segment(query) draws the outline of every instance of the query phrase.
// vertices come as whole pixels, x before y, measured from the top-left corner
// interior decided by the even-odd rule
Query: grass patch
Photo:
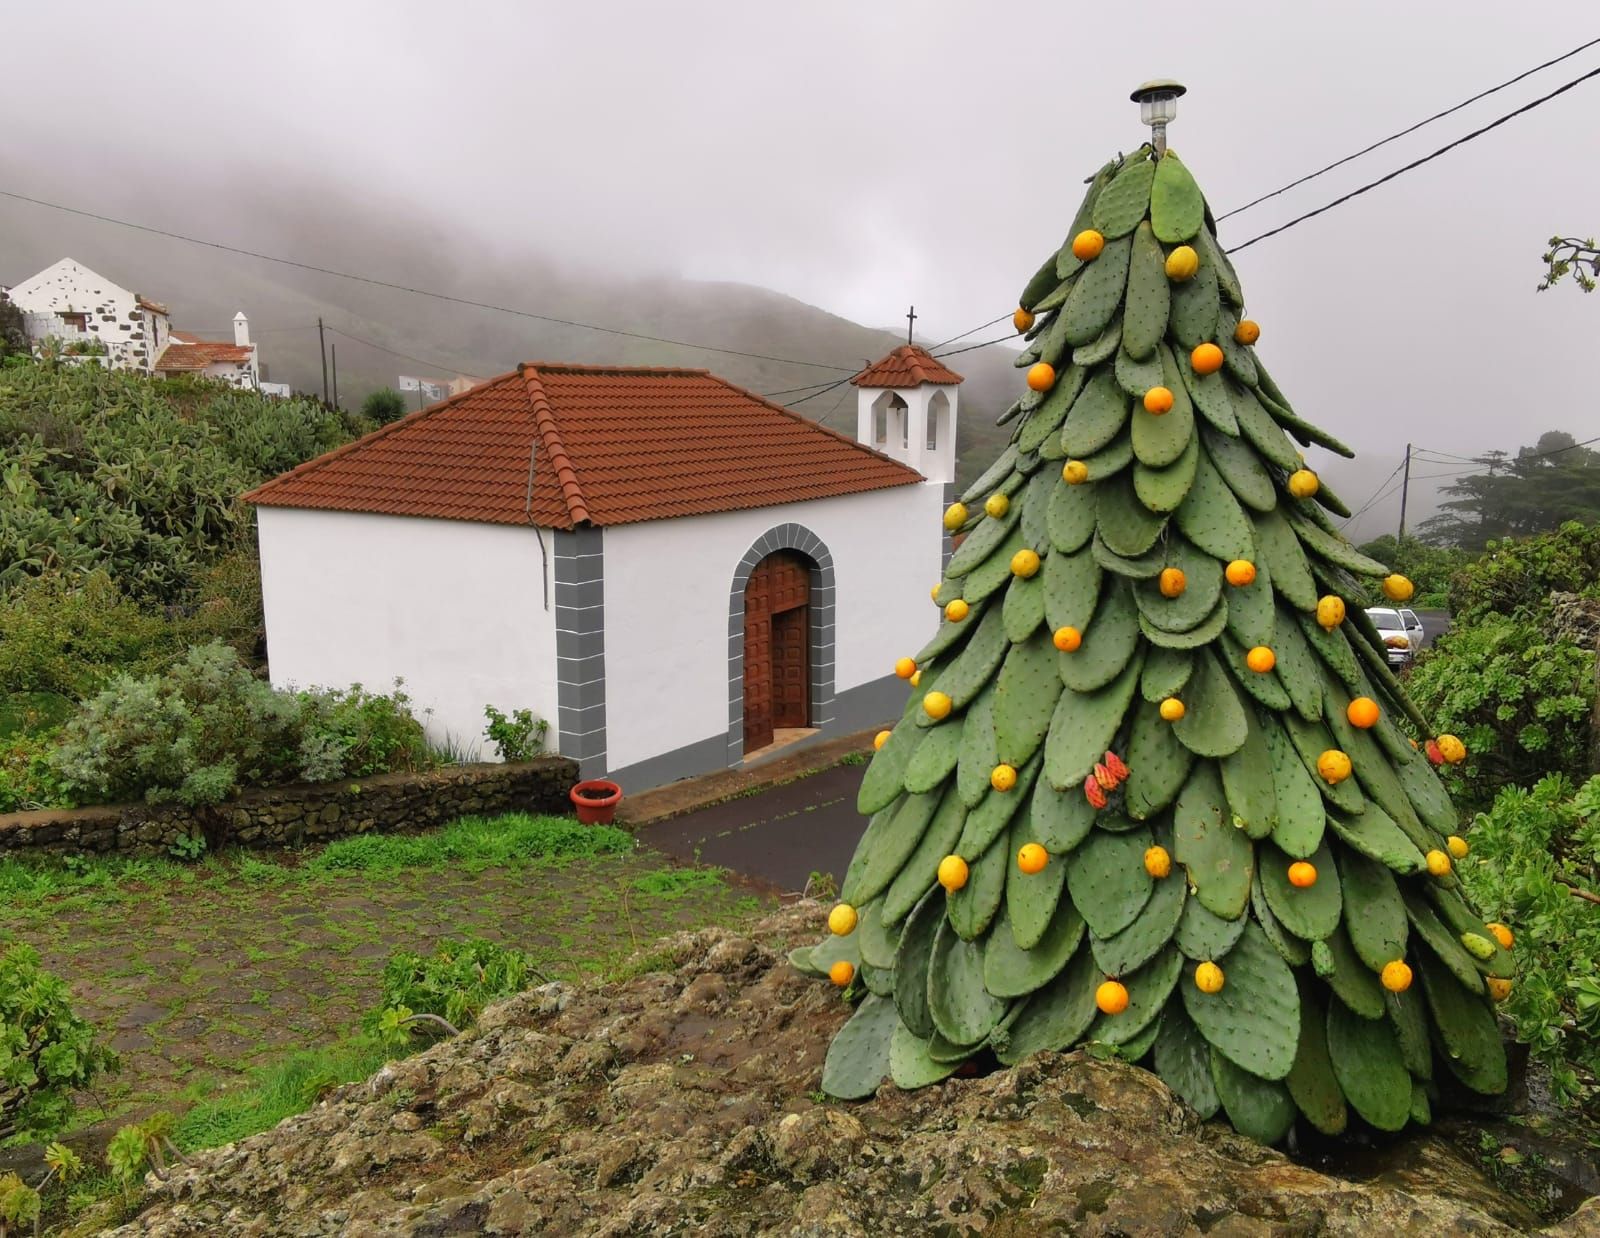
[[[631,834],[612,826],[583,826],[573,818],[512,814],[489,819],[478,817],[463,818],[439,830],[419,835],[362,835],[334,841],[306,862],[304,869],[311,872],[375,872],[471,863],[505,865],[528,860],[576,858],[629,853],[635,845]]]
[[[694,893],[723,888],[727,870],[715,867],[699,868],[666,868],[647,873],[634,879],[631,885],[639,892],[669,901],[675,901]]]
[[[200,1102],[186,1113],[174,1129],[174,1142],[185,1152],[231,1143],[272,1127],[285,1118],[304,1112],[334,1087],[368,1077],[382,1066],[389,1056],[381,1044],[361,1036],[321,1049],[300,1051],[279,1062],[252,1071],[245,1085]]]

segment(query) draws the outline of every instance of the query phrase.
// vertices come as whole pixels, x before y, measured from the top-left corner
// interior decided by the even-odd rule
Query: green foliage
[[[1456,574],[1450,584],[1450,608],[1456,623],[1472,623],[1487,613],[1518,614],[1542,605],[1553,590],[1594,595],[1600,592],[1600,524],[1569,521],[1553,531],[1522,540],[1490,541],[1483,555]]]
[[[104,568],[127,596],[139,601],[179,602],[199,573],[219,552],[247,545],[252,522],[237,496],[274,475],[347,440],[349,430],[338,412],[302,399],[279,400],[195,380],[155,380],[95,366],[25,365],[0,367],[0,588],[11,588],[27,577],[57,571],[75,575]]]
[[[1553,287],[1570,273],[1578,287],[1585,293],[1594,292],[1600,272],[1600,251],[1593,237],[1583,238],[1554,236],[1549,239],[1547,252],[1540,257],[1547,268],[1537,290],[1543,291]]]
[[[473,1022],[487,1003],[523,991],[531,977],[538,977],[528,956],[521,951],[477,938],[442,942],[431,957],[408,951],[396,951],[382,973],[382,1006],[367,1017],[368,1029],[401,1045],[414,1036],[437,1029],[422,1022],[406,1022],[415,1013],[436,1015],[460,1029]]]
[[[669,901],[676,901],[694,894],[722,887],[727,871],[717,867],[701,868],[665,868],[644,874],[634,880],[633,885],[636,890]]]
[[[1400,540],[1391,535],[1385,535],[1359,546],[1359,551],[1386,565],[1393,571],[1407,576],[1415,585],[1418,596],[1413,604],[1420,608],[1433,608],[1424,606],[1424,595],[1443,595],[1449,588],[1452,576],[1469,562],[1471,555],[1459,548],[1434,546],[1411,537]]]
[[[30,355],[31,349],[27,334],[24,313],[4,293],[0,293],[0,361],[12,357],[25,358]]]
[[[1550,640],[1548,615],[1535,612],[1515,618],[1494,614],[1446,633],[1420,658],[1408,681],[1409,692],[1440,733],[1454,733],[1464,741],[1471,755],[1467,763],[1443,768],[1452,792],[1469,806],[1487,804],[1502,785],[1531,782],[1550,772],[1582,777],[1586,757],[1595,655],[1566,640]]]
[[[612,826],[583,826],[575,818],[510,814],[493,818],[465,817],[438,831],[420,835],[360,835],[336,840],[306,862],[305,870],[317,872],[365,871],[378,872],[435,865],[497,865],[532,859],[557,859],[628,853],[635,848],[632,836]]]
[[[490,704],[484,708],[488,723],[484,735],[494,744],[503,761],[512,762],[531,760],[543,750],[549,725],[547,720],[535,717],[530,709],[515,709],[509,717],[494,706]]]
[[[399,392],[389,388],[380,388],[370,393],[364,400],[360,408],[360,415],[380,426],[390,423],[405,415],[407,411],[406,398]]]
[[[117,1056],[98,1041],[93,1027],[73,1013],[66,983],[41,967],[38,953],[31,946],[15,945],[0,955],[0,1144],[18,1138],[46,1138],[62,1128],[73,1113],[72,1093],[89,1085],[99,1074],[118,1069]]]
[[[1559,1099],[1570,1100],[1591,1092],[1600,1069],[1600,907],[1573,893],[1575,888],[1596,896],[1594,876],[1600,863],[1600,777],[1592,778],[1576,792],[1564,777],[1553,775],[1541,779],[1530,789],[1508,785],[1498,793],[1490,810],[1478,816],[1471,829],[1472,857],[1456,867],[1462,881],[1485,917],[1508,924],[1515,936],[1516,979],[1503,1009],[1513,1019],[1518,1035],[1552,1071],[1552,1083]]]
[[[72,799],[48,760],[55,744],[53,732],[19,734],[0,740],[0,812],[24,811],[52,807],[71,806]]]
[[[233,1142],[272,1127],[283,1119],[307,1110],[335,1086],[365,1078],[381,1067],[388,1056],[385,1047],[369,1037],[360,1037],[332,1046],[301,1051],[276,1064],[252,1071],[243,1085],[214,1095],[193,1108],[178,1121],[172,1141],[182,1150],[191,1151]]]
[[[1600,523],[1600,452],[1578,444],[1570,433],[1548,430],[1533,446],[1521,448],[1514,457],[1502,451],[1489,452],[1475,460],[1485,471],[1465,475],[1443,487],[1440,513],[1418,526],[1423,537],[1438,544],[1480,549],[1491,541],[1508,537],[1524,537],[1554,529],[1565,522]]]
[[[69,794],[82,802],[117,802],[141,797],[151,803],[176,802],[192,806],[221,803],[243,787],[303,780],[320,781],[425,766],[430,759],[420,725],[408,714],[406,697],[369,695],[359,686],[340,691],[295,693],[279,691],[253,676],[229,646],[215,643],[192,648],[181,661],[161,675],[120,677],[95,697],[62,731],[60,743],[48,760]]]

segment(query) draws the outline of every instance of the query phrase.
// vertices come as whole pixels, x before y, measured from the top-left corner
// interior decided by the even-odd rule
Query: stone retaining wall
[[[364,832],[403,832],[438,826],[460,816],[518,811],[563,815],[573,811],[567,794],[578,778],[576,761],[551,755],[523,763],[462,765],[416,774],[387,774],[359,780],[260,789],[213,808],[192,809],[175,805],[124,805],[0,814],[0,852],[161,854],[183,838],[201,834],[212,849],[231,844],[255,848],[293,845]]]

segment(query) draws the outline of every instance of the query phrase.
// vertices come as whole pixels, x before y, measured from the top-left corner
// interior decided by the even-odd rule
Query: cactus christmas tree
[[[1222,1111],[1238,1130],[1271,1144],[1299,1119],[1330,1135],[1356,1117],[1382,1131],[1424,1121],[1445,1074],[1481,1094],[1503,1090],[1507,1070],[1491,1002],[1510,984],[1509,930],[1484,923],[1463,896],[1451,866],[1469,851],[1433,763],[1466,755],[1452,736],[1435,737],[1387,665],[1382,639],[1362,610],[1378,592],[1403,600],[1410,585],[1352,547],[1329,517],[1349,514],[1294,444],[1351,454],[1337,439],[1298,417],[1261,362],[1242,291],[1197,184],[1175,154],[1145,147],[1096,173],[1065,241],[1024,288],[1015,323],[1031,340],[1011,444],[945,517],[964,535],[933,598],[945,615],[932,641],[897,668],[913,685],[903,716],[880,740],[858,796],[867,824],[822,942],[791,957],[861,1000],[829,1050],[822,1086],[837,1097],[869,1096],[886,1077],[904,1089],[935,1083],[988,1051],[1002,1063],[1096,1041],[1148,1065],[1205,1117]]]

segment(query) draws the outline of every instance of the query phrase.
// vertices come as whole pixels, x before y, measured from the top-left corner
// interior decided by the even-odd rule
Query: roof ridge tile
[[[518,368],[523,375],[538,436],[555,472],[571,520],[574,525],[589,522],[589,512],[576,471],[563,443],[558,424],[536,367],[525,364]]]

